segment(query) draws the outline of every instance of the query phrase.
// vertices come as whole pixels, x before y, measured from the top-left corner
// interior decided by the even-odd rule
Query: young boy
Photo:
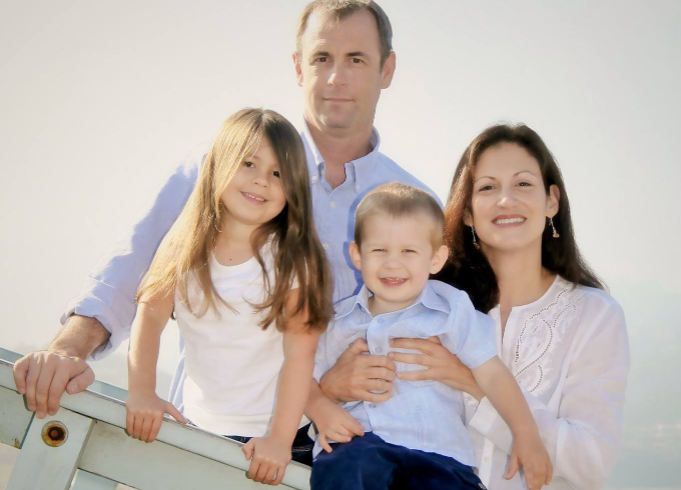
[[[441,282],[428,280],[429,275],[439,271],[447,259],[448,249],[443,243],[443,212],[432,196],[421,190],[400,183],[379,186],[362,200],[356,211],[355,241],[350,245],[350,258],[362,275],[365,284],[358,295],[339,303],[335,318],[319,341],[314,376],[317,381],[334,365],[343,351],[357,339],[365,339],[371,354],[386,355],[390,350],[390,338],[426,338],[435,336],[471,370],[479,386],[508,424],[514,435],[513,458],[523,466],[528,486],[532,490],[551,482],[551,464],[526,401],[513,377],[497,355],[492,320],[475,310],[466,294]],[[357,402],[342,403],[344,412],[324,396],[316,385],[306,411],[319,428],[311,481],[312,489],[388,489],[485,488],[472,469],[475,459],[464,422],[464,409],[462,393],[436,381],[404,381],[397,378],[393,381],[394,396],[381,403]],[[417,365],[397,363],[397,371],[420,369]]]

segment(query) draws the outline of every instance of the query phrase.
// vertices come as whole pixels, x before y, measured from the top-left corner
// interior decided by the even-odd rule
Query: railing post
[[[65,490],[69,489],[85,444],[96,421],[65,409],[61,407],[55,416],[49,416],[41,420],[34,417],[25,438],[17,461],[8,483],[7,490]]]

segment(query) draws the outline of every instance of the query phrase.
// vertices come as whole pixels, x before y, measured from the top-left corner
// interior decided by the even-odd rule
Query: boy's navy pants
[[[366,490],[449,489],[465,489],[486,490],[484,486],[471,467],[460,463],[452,458],[433,453],[429,453],[387,443],[370,431],[363,436],[354,437],[349,443],[332,444],[333,453],[322,452],[315,458],[312,468],[311,484],[312,490]]]

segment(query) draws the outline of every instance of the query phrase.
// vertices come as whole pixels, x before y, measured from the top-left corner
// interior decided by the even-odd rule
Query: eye
[[[371,250],[373,251],[371,252],[383,252],[386,250],[382,248],[375,248]]]
[[[403,252],[406,253],[417,253],[416,250],[410,249],[404,249]]]
[[[328,57],[324,56],[322,56],[315,58],[314,62],[319,62],[323,63],[327,61],[328,61]]]
[[[280,172],[277,170],[276,170],[272,172],[272,175],[278,178],[280,178]]]
[[[490,190],[494,187],[493,186],[489,184],[487,185],[485,185],[479,188],[478,191],[479,192]]]
[[[352,63],[357,64],[363,63],[363,60],[359,58],[351,58]]]
[[[525,187],[531,187],[532,185],[532,183],[525,181],[523,181],[518,183],[518,186]]]
[[[254,163],[249,161],[244,161],[243,165],[248,168],[252,168],[254,167]]]

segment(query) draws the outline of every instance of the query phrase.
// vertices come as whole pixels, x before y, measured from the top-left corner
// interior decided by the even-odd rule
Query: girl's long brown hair
[[[560,238],[552,238],[552,228],[546,225],[542,238],[541,258],[543,267],[576,284],[605,289],[605,285],[591,269],[583,258],[576,243],[570,212],[569,200],[560,170],[553,156],[537,133],[523,124],[514,125],[500,124],[487,129],[477,136],[464,152],[455,171],[445,212],[445,241],[450,249],[450,259],[437,278],[467,292],[476,308],[486,313],[499,303],[499,290],[496,276],[483,252],[473,245],[471,230],[464,222],[464,215],[471,212],[474,171],[481,155],[488,149],[504,143],[510,143],[522,147],[538,162],[547,196],[551,185],[556,185],[560,191],[559,210],[552,220]]]
[[[202,166],[197,183],[185,207],[159,248],[143,280],[138,293],[138,301],[173,294],[176,289],[189,310],[197,317],[203,316],[210,307],[217,312],[217,301],[230,307],[218,294],[211,280],[209,262],[225,211],[221,201],[221,195],[245,159],[256,152],[263,137],[269,141],[279,164],[282,186],[287,203],[280,214],[270,221],[260,226],[251,236],[251,244],[256,258],[262,267],[267,295],[264,303],[253,306],[256,311],[268,310],[260,325],[264,330],[273,322],[280,331],[285,331],[287,318],[285,306],[294,278],[298,281],[299,292],[297,304],[291,316],[307,311],[307,328],[324,330],[332,315],[332,282],[328,263],[314,226],[305,152],[298,133],[288,120],[274,111],[259,109],[242,109],[225,121]],[[270,284],[265,262],[260,255],[260,250],[271,236],[274,255],[274,284]],[[192,277],[197,281],[203,294],[201,304],[197,305],[190,302],[188,286]]]

